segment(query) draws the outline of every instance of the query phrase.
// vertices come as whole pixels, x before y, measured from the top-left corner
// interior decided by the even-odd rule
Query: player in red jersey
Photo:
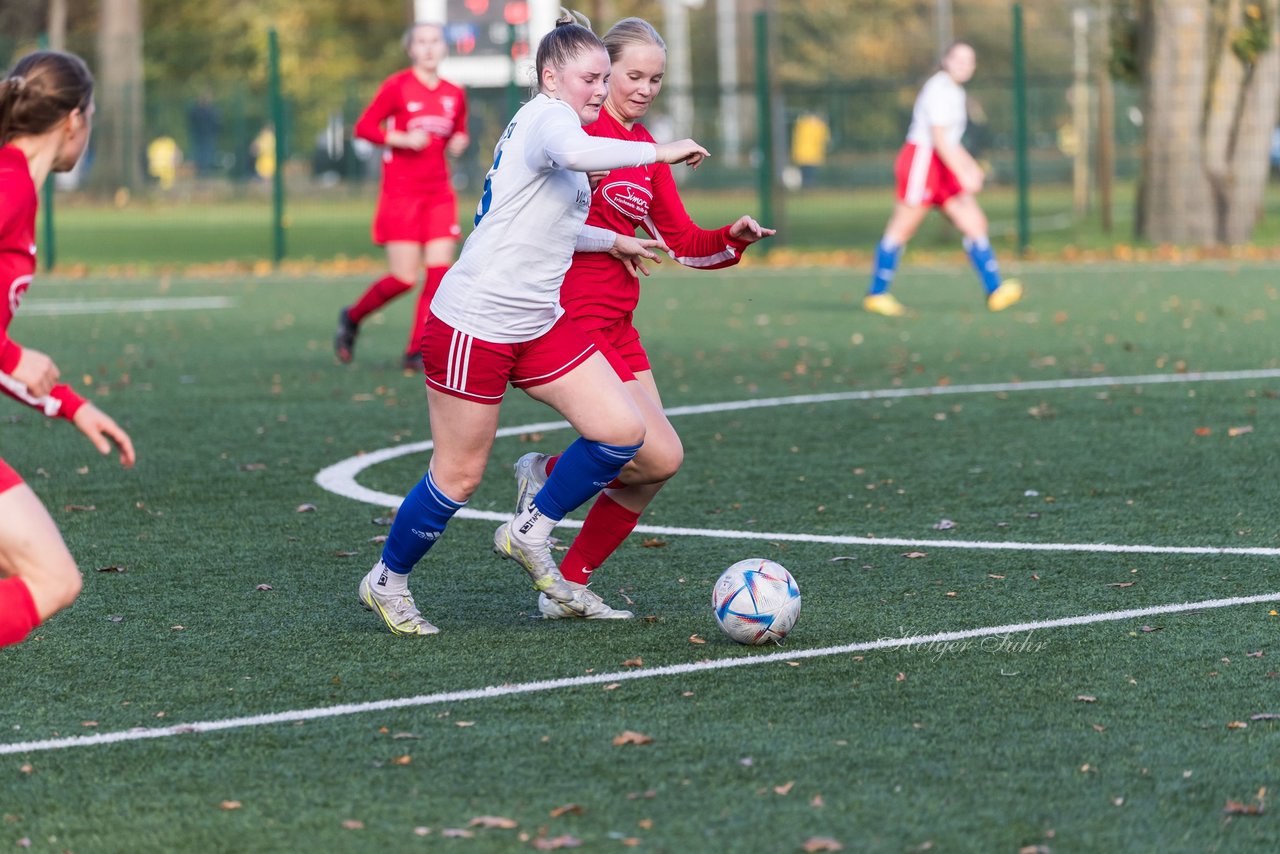
[[[130,437],[109,417],[59,381],[59,368],[48,355],[22,346],[8,336],[8,327],[35,273],[37,191],[51,172],[69,171],[86,148],[93,118],[93,78],[82,60],[68,53],[43,51],[24,56],[0,82],[0,290],[0,390],[50,417],[60,416],[72,421],[104,455],[117,445],[122,465],[130,468],[136,460]],[[31,488],[0,457],[0,647],[21,642],[33,628],[73,602],[81,589],[81,575],[51,516]]]
[[[594,503],[579,534],[561,564],[562,577],[571,585],[585,586],[595,570],[617,549],[635,527],[643,510],[682,464],[683,450],[679,437],[664,414],[656,381],[631,316],[639,301],[639,280],[621,261],[605,253],[576,253],[561,289],[561,302],[569,316],[595,339],[645,418],[645,442],[635,457]],[[634,233],[637,226],[668,245],[672,258],[693,269],[717,269],[737,264],[745,247],[776,232],[746,215],[719,229],[707,230],[694,223],[683,205],[669,165],[652,164],[609,171],[594,189],[587,223],[619,233]],[[627,18],[614,25],[603,38],[611,60],[609,92],[599,119],[585,129],[593,136],[635,141],[654,140],[641,122],[661,88],[666,64],[666,45],[652,25],[640,18]],[[529,503],[558,459],[531,452],[515,463],[520,508]],[[559,603],[540,595],[539,608],[547,618],[579,616]],[[626,618],[631,611],[592,614],[597,618]]]
[[[932,208],[939,207],[963,235],[963,245],[983,285],[989,310],[1000,311],[1019,301],[1023,287],[1015,279],[1002,280],[989,238],[987,218],[975,198],[984,182],[983,171],[961,142],[967,123],[966,96],[963,87],[976,71],[976,54],[969,44],[957,41],[943,55],[940,69],[925,83],[916,99],[908,135],[895,164],[898,202],[877,248],[875,266],[863,309],[886,316],[902,316],[908,311],[889,291],[902,250]]]
[[[387,78],[354,127],[357,136],[384,147],[382,188],[372,226],[372,241],[386,247],[389,273],[372,284],[357,301],[341,310],[333,349],[341,363],[351,362],[360,323],[368,315],[414,287],[423,264],[427,272],[404,357],[405,368],[421,368],[418,338],[432,298],[453,259],[461,233],[446,155],[458,158],[468,146],[466,96],[462,89],[439,76],[438,69],[448,50],[443,29],[439,24],[418,23],[407,31],[403,41],[413,66]]]

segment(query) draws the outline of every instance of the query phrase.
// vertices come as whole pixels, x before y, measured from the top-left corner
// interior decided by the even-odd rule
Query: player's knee
[[[670,479],[679,471],[684,459],[683,447],[677,438],[674,442],[650,439],[644,447],[644,453],[636,458],[638,473],[646,483],[660,483]]]

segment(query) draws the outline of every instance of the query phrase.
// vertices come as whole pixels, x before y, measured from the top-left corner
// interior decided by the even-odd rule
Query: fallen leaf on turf
[[[549,813],[550,817],[554,818],[558,818],[568,814],[581,815],[585,812],[584,808],[578,804],[571,803],[551,809]]]
[[[1105,732],[1106,728],[1105,726],[1098,724],[1093,724],[1092,727],[1096,732],[1100,733]]]
[[[421,837],[429,835],[431,832],[431,827],[419,826],[413,829],[414,834]]]
[[[70,504],[64,506],[64,511],[71,512],[91,512],[96,510],[96,506],[92,505],[84,505]]]
[[[836,556],[829,558],[829,562],[850,561],[858,559],[854,556]]]
[[[810,800],[810,806],[814,808],[821,808],[825,806],[825,801],[821,794],[815,794]]]
[[[21,773],[26,774],[30,774],[34,773],[34,767],[29,763],[24,763],[19,769]]]
[[[582,846],[581,840],[569,835],[563,835],[549,838],[545,837],[535,838],[532,842],[532,846],[538,850],[554,850],[566,848],[574,848]]]
[[[667,546],[667,542],[657,538],[644,538],[641,544],[643,548],[662,548]]]
[[[475,725],[475,721],[457,721],[454,725],[458,727],[463,728],[471,727]]]
[[[274,588],[268,584],[260,584],[255,586],[255,590],[260,591],[270,591]]]
[[[895,681],[900,682],[906,681],[907,678],[905,672],[898,672],[895,677]]]
[[[1198,427],[1194,429],[1194,435],[1201,437],[1205,437],[1211,435],[1212,429],[1208,427]]]
[[[267,468],[266,464],[260,463],[246,463],[238,466],[239,471],[259,471],[266,470]]]
[[[385,543],[388,538],[387,535],[376,535],[373,537],[371,537],[369,541],[378,544]]]
[[[413,758],[408,753],[394,758],[391,761],[393,765],[404,766],[411,764]]]
[[[928,553],[917,551],[913,551],[902,554],[902,556],[909,559],[916,559],[925,557]]]
[[[1226,724],[1226,727],[1230,730],[1238,730],[1248,728],[1248,723],[1241,721],[1231,721]]]
[[[1245,654],[1247,658],[1260,658],[1264,656],[1264,651],[1261,650],[1253,652]]]
[[[112,565],[111,566],[103,567],[96,569],[97,572],[102,573],[123,573],[127,570],[124,566]]]
[[[420,736],[411,732],[397,732],[392,735],[392,740],[416,739],[420,739]]]
[[[610,683],[603,686],[601,690],[610,691],[615,690],[620,687],[620,683]]]
[[[952,520],[944,518],[931,527],[935,530],[949,530],[955,527],[956,523]]]
[[[689,642],[693,644],[705,644],[706,640],[698,635],[694,634],[689,637]]]
[[[653,828],[653,823],[652,819],[644,818],[645,819],[640,819],[637,823],[640,828],[648,830]]]
[[[638,657],[633,659],[628,659],[623,662],[621,666],[628,667],[643,667],[643,659]]]
[[[1096,697],[1091,695],[1085,695],[1081,694],[1076,696],[1075,699],[1076,701],[1088,703],[1092,703],[1096,702]]]
[[[483,815],[472,818],[468,823],[468,827],[477,827],[503,829],[513,829],[518,827],[518,823],[512,819],[500,816]]]
[[[364,828],[364,824],[362,821],[353,819],[347,819],[342,822],[342,826],[346,829],[353,830],[359,830]]]
[[[224,800],[219,804],[219,808],[225,811],[236,810],[242,808],[242,803],[235,800]]]
[[[653,743],[652,737],[638,732],[627,730],[618,735],[613,738],[612,743],[616,746],[621,746],[629,744],[641,745]]]
[[[459,828],[445,828],[441,830],[441,836],[445,838],[473,838],[475,834],[471,831]]]
[[[1263,813],[1265,809],[1265,805],[1266,787],[1259,789],[1253,803],[1246,804],[1228,799],[1223,812],[1230,815],[1259,815]]]
[[[354,551],[349,551],[341,550],[334,553],[336,557],[349,557],[356,556],[361,553]]]
[[[1112,583],[1105,585],[1112,588],[1127,588],[1132,586],[1137,583],[1132,581],[1128,582]]]
[[[802,844],[802,850],[811,854],[814,852],[835,852],[843,850],[843,846],[840,842],[833,838],[827,837],[811,837]]]
[[[97,727],[99,724],[99,722],[94,720],[87,720],[81,722],[81,726],[88,728]]]
[[[30,848],[32,844],[32,840],[28,837],[24,837],[17,840],[15,844],[17,847],[24,848]]]
[[[779,786],[775,786],[773,790],[776,794],[784,796],[790,792],[794,785],[794,781],[788,781],[788,782]]]
[[[1243,425],[1245,426],[1232,427],[1228,429],[1228,437],[1235,437],[1253,432],[1253,425]]]
[[[1149,633],[1159,631],[1164,627],[1153,627],[1148,625],[1144,625],[1140,628],[1143,633]]]
[[[111,622],[115,623],[119,623],[123,621],[124,617],[120,615],[109,615],[106,619]]]
[[[1005,580],[1005,575],[990,574],[990,573],[986,576],[989,578],[999,580]]]
[[[297,513],[313,512],[318,508],[313,504],[307,503],[303,503],[296,508]]]
[[[1255,721],[1264,720],[1280,720],[1280,714],[1274,713],[1257,713],[1250,716],[1250,719]]]
[[[1038,845],[1030,845],[1020,848],[1018,854],[1050,854],[1050,850],[1048,846],[1036,844]]]

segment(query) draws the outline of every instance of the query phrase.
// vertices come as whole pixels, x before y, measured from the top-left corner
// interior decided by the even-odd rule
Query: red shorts
[[[635,380],[635,373],[651,370],[647,354],[641,342],[639,333],[632,324],[632,320],[630,316],[606,328],[592,330],[588,332],[621,380],[627,382]]]
[[[380,195],[372,227],[372,239],[375,244],[383,245],[389,242],[408,242],[424,244],[437,239],[460,239],[461,232],[458,222],[456,197],[451,189],[422,194],[384,193]]]
[[[24,482],[19,474],[0,458],[0,494],[23,483]]]
[[[955,175],[942,161],[933,149],[920,147],[913,143],[907,143],[902,147],[895,164],[898,200],[912,207],[926,205],[939,206],[963,191]]]
[[[544,335],[529,341],[516,343],[497,343],[485,341],[456,330],[432,314],[425,323],[421,340],[427,386],[450,395],[483,404],[500,405],[508,383],[517,388],[527,388],[548,383],[563,376],[590,357],[598,349],[590,337],[564,314]]]

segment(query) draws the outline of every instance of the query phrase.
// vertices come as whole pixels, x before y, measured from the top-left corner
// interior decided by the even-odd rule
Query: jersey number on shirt
[[[493,163],[486,176],[481,197],[474,220],[473,226],[478,226],[491,207],[492,199],[492,179],[500,164],[503,152],[502,144],[512,136],[516,123],[512,122],[507,127],[498,144]]]

